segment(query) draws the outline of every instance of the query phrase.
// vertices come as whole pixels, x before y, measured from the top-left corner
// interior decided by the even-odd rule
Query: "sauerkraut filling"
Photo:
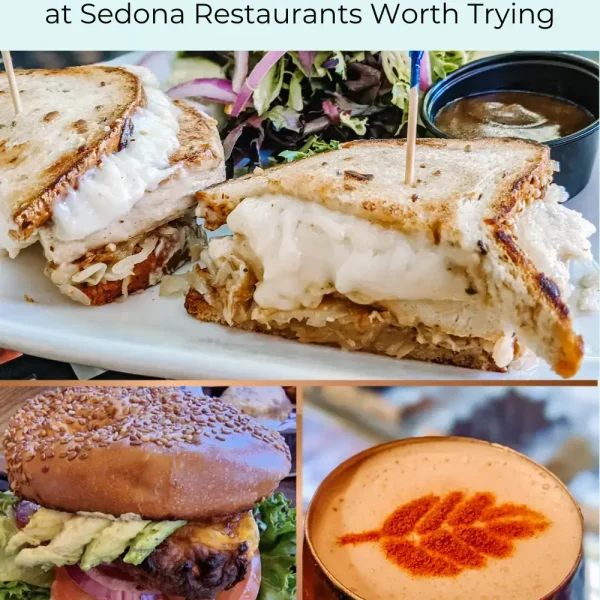
[[[359,306],[373,308],[372,318],[406,329],[406,341],[394,355],[411,352],[417,344],[441,346],[457,352],[474,345],[491,354],[496,365],[503,369],[514,360],[518,351],[514,328],[499,319],[500,312],[487,292],[485,281],[477,275],[481,252],[430,243],[426,237],[410,236],[356,217],[330,210],[318,204],[283,195],[266,195],[243,200],[230,214],[226,221],[234,236],[212,239],[202,255],[201,267],[192,277],[192,284],[230,325],[251,321],[270,327],[283,323],[308,323],[324,317],[323,332],[310,331],[310,337],[334,335],[332,311],[317,311],[332,298],[343,298]],[[527,207],[513,218],[512,228],[517,242],[538,269],[557,283],[565,300],[570,293],[569,260],[591,260],[591,245],[588,238],[596,229],[580,215],[560,205],[565,193],[552,184],[544,199]],[[341,345],[352,348],[357,341],[342,340]]]
[[[200,262],[187,276],[189,286],[201,294],[206,302],[217,311],[221,318],[231,326],[240,326],[252,329],[274,330],[285,337],[291,337],[301,342],[338,345],[348,350],[368,350],[400,359],[418,352],[420,347],[441,347],[453,352],[484,353],[493,357],[497,367],[504,368],[520,353],[512,332],[497,334],[489,340],[475,335],[465,336],[453,335],[434,325],[427,325],[421,322],[400,322],[393,313],[377,303],[371,306],[360,305],[335,292],[325,295],[317,307],[284,310],[260,307],[254,299],[258,279],[253,270],[234,250],[234,238],[212,238],[201,253]]]
[[[154,285],[159,282],[163,275],[177,268],[182,261],[180,257],[189,258],[190,248],[202,243],[202,234],[196,225],[194,217],[187,217],[162,226],[149,233],[120,244],[110,244],[103,248],[89,253],[77,261],[59,264],[49,262],[46,267],[46,274],[62,293],[74,300],[86,305],[92,304],[86,289],[112,282],[122,282],[121,295],[126,297],[130,280],[136,273],[138,268],[151,260],[151,267],[148,273],[148,285]],[[170,271],[169,266],[176,256],[177,263]]]

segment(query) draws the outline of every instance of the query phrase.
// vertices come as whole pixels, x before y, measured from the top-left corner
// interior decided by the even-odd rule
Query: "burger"
[[[0,598],[37,600],[254,600],[261,597],[285,600],[295,598],[295,513],[282,495],[270,496],[290,469],[290,452],[281,436],[226,402],[170,387],[136,388],[90,387],[52,390],[30,399],[12,418],[2,441],[11,491],[1,496],[0,561]],[[264,576],[261,592],[261,569]]]

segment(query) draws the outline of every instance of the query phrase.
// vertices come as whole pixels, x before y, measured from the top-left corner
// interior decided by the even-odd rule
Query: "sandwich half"
[[[164,274],[172,272],[187,260],[196,235],[194,192],[225,179],[223,153],[215,121],[190,104],[168,99],[149,70],[138,67],[117,68],[94,66],[53,71],[17,71],[25,112],[12,117],[5,76],[0,76],[0,178],[0,246],[14,258],[21,249],[40,240],[47,260],[46,274],[68,297],[85,304],[102,305],[157,283]]]
[[[416,184],[409,188],[403,180],[406,149],[404,140],[350,142],[334,151],[250,175],[198,193],[198,213],[209,230],[227,224],[234,235],[212,238],[194,269],[186,299],[186,310],[198,319],[299,340],[380,354],[493,371],[504,371],[528,349],[546,360],[563,378],[575,375],[583,358],[583,341],[573,330],[567,299],[571,291],[568,266],[569,259],[591,259],[589,237],[596,229],[577,213],[561,206],[564,192],[551,183],[555,168],[547,147],[523,140],[487,140],[418,140],[416,152]]]

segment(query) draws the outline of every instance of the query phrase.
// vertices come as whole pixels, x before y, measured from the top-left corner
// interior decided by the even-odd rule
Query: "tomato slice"
[[[256,600],[259,592],[261,579],[261,566],[260,557],[257,553],[252,560],[246,578],[230,590],[223,592],[218,596],[217,600]],[[50,600],[97,600],[79,588],[68,575],[64,569],[59,568],[55,570],[55,579],[52,586]],[[167,597],[164,600],[184,600],[183,598]]]
[[[94,597],[86,593],[82,590],[73,582],[64,569],[58,567],[55,571],[55,579],[52,585],[50,600],[96,600]]]
[[[259,592],[261,580],[261,563],[259,554],[257,553],[252,560],[245,580],[236,585],[235,587],[218,595],[217,600],[256,600]]]

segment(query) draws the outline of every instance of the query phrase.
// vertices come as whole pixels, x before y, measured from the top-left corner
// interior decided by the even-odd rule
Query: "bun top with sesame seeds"
[[[31,398],[10,420],[3,442],[8,474],[13,493],[47,507],[73,512],[98,512],[117,516],[131,512],[153,520],[174,519],[201,520],[240,512],[252,508],[257,501],[270,494],[290,469],[290,453],[282,437],[231,405],[218,399],[195,395],[176,387],[78,387],[52,390]]]

